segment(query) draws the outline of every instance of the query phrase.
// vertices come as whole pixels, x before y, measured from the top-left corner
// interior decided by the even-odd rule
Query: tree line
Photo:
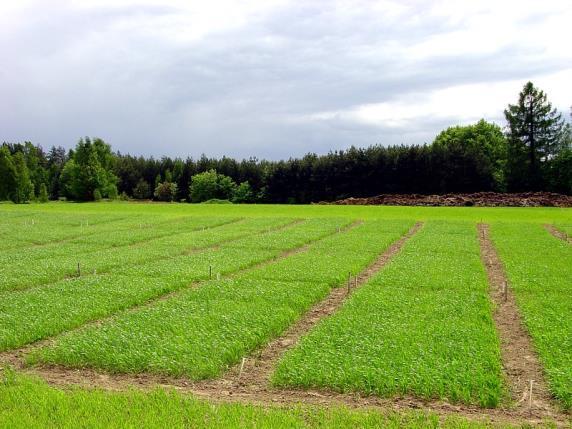
[[[308,154],[301,158],[278,161],[202,157],[185,159],[164,157],[159,159],[113,153],[110,145],[98,138],[81,138],[73,150],[66,151],[63,147],[53,147],[46,152],[41,147],[28,142],[22,144],[3,143],[0,149],[0,200],[11,200],[17,203],[63,199],[79,201],[123,198],[200,202],[211,200],[258,203],[306,203],[354,197],[365,197],[385,193],[416,193],[425,194],[460,193],[484,191],[515,192],[544,190],[572,194],[572,128],[549,102],[545,93],[528,81],[519,95],[517,103],[508,105],[504,112],[507,123],[504,130],[497,125],[483,120],[471,125],[451,127],[439,133],[430,145],[372,146],[331,152],[325,155]]]

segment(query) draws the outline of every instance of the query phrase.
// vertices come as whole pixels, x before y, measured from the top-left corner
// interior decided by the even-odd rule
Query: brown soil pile
[[[572,196],[554,193],[544,192],[510,193],[480,192],[479,193],[465,194],[426,195],[414,194],[384,194],[372,197],[362,198],[349,198],[329,203],[324,202],[319,204],[352,205],[386,205],[409,206],[469,206],[492,207],[502,206],[509,207],[572,207]]]

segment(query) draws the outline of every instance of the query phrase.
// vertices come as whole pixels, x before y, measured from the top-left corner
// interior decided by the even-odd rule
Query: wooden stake
[[[245,356],[244,358],[243,356],[239,372],[238,378],[240,378],[243,371],[243,370],[246,360]]]
[[[508,291],[507,282],[505,281],[503,282],[504,292],[504,302],[507,302],[508,298]]]
[[[529,408],[532,408],[532,404],[533,402],[532,398],[533,394],[533,384],[534,380],[531,379],[530,381],[529,394]]]
[[[81,275],[80,261],[79,263],[78,261],[77,268],[77,276],[80,277]]]
[[[347,283],[348,288],[347,291],[348,295],[349,295],[351,287],[351,272],[349,272],[348,275],[348,285]]]
[[[212,279],[212,266],[209,266],[209,279]]]

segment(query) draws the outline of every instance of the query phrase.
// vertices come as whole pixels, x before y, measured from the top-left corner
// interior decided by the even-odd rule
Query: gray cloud
[[[469,84],[499,84],[552,75],[568,70],[572,57],[520,39],[517,31],[525,31],[531,19],[528,15],[515,18],[516,34],[509,38],[493,25],[489,31],[499,31],[498,45],[482,46],[477,34],[473,44],[459,49],[454,39],[471,24],[471,15],[457,19],[433,13],[436,7],[412,2],[406,10],[393,15],[382,8],[375,12],[359,3],[339,12],[324,2],[296,2],[246,17],[246,23],[228,26],[194,37],[173,37],[199,24],[194,13],[176,6],[136,6],[79,8],[65,1],[46,5],[40,1],[18,14],[16,25],[0,36],[0,140],[15,141],[31,140],[46,147],[53,144],[71,147],[81,135],[101,136],[120,151],[146,155],[197,156],[201,154],[280,158],[344,148],[353,145],[420,143],[430,141],[442,128],[465,120],[452,106],[429,104],[431,110],[400,122],[399,126],[363,121],[344,114],[358,106],[411,100],[412,107],[427,94]],[[481,114],[497,121],[506,103],[516,100],[516,91],[510,100],[500,99],[498,108]],[[444,38],[426,52],[415,48],[437,36]],[[321,121],[314,118],[321,112],[341,112]],[[543,20],[563,11],[544,12]]]

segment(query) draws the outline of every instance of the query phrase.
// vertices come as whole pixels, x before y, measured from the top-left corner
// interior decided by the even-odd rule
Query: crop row
[[[383,396],[405,395],[410,394],[429,399],[440,398],[454,402],[475,403],[489,407],[496,406],[502,395],[499,341],[493,323],[486,276],[481,264],[475,226],[469,223],[444,223],[430,222],[404,246],[400,254],[368,283],[355,292],[337,313],[322,322],[299,342],[297,347],[286,353],[277,368],[272,382],[281,386],[330,388],[342,392],[355,391]]]
[[[209,249],[167,259],[149,260],[141,266],[125,266],[116,270],[113,274],[101,274],[64,280],[51,285],[22,291],[7,292],[2,294],[0,302],[0,350],[10,349],[57,334],[81,325],[91,320],[108,316],[120,310],[135,306],[152,299],[182,288],[192,283],[209,277],[209,267],[213,268],[213,275],[232,273],[266,260],[271,260],[281,252],[336,232],[348,221],[336,219],[323,220],[317,219],[309,220],[285,229],[268,231],[270,221],[266,219],[251,219],[242,225],[251,224],[251,234],[255,232],[260,239],[284,243],[282,248],[266,249],[245,252],[235,247],[240,240],[250,241],[251,237],[247,236],[232,243],[220,242],[227,238],[223,233],[218,237],[219,249]],[[207,241],[212,245],[214,237]],[[296,237],[295,241],[287,237]]]
[[[305,251],[231,279],[207,282],[202,287],[188,290],[153,305],[119,315],[98,326],[90,326],[61,336],[54,345],[37,351],[31,357],[31,362],[40,361],[78,367],[90,366],[118,372],[151,372],[175,375],[183,375],[196,379],[215,377],[247,354],[281,333],[313,305],[327,295],[332,285],[328,279],[313,281],[296,277],[309,270],[332,273],[330,279],[344,277],[350,270],[361,270],[411,226],[411,221],[378,222],[371,221],[338,234],[327,237],[309,246]],[[272,280],[266,276],[271,271],[277,274]],[[335,258],[336,264],[331,265],[333,255],[342,255]]]
[[[229,240],[268,229],[281,227],[293,221],[282,218],[248,219],[238,223],[229,223],[228,219],[218,219],[218,225],[214,218],[210,220],[199,219],[185,225],[178,223],[170,227],[172,229],[155,238],[148,239],[148,235],[135,228],[130,232],[132,241],[142,236],[139,242],[128,245],[122,244],[122,234],[109,233],[110,239],[118,235],[117,245],[93,251],[78,252],[77,246],[72,246],[71,250],[62,255],[55,255],[38,261],[30,260],[24,256],[17,260],[0,268],[0,291],[5,290],[25,289],[32,286],[48,284],[77,274],[79,262],[79,270],[87,274],[114,271],[119,267],[131,266],[181,255],[193,250],[207,247],[225,240]],[[90,249],[89,242],[84,249]],[[183,231],[176,233],[178,227]],[[185,232],[184,226],[189,229]]]
[[[555,397],[561,400],[565,408],[572,409],[572,277],[571,273],[572,261],[572,246],[568,243],[552,236],[539,225],[498,223],[492,225],[491,232],[494,243],[503,262],[510,285],[513,290],[525,324],[532,338],[548,378],[550,388]]]

